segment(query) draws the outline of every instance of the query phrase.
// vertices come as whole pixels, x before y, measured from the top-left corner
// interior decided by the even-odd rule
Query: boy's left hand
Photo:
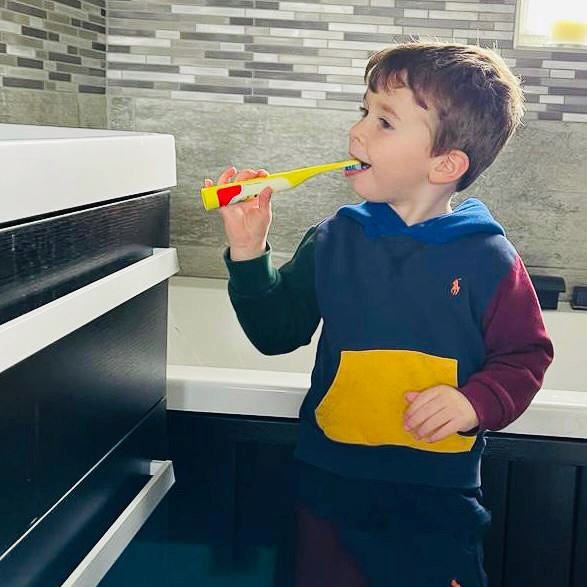
[[[404,428],[411,432],[416,439],[424,438],[428,442],[434,442],[439,441],[458,432],[466,432],[478,426],[479,422],[477,415],[472,405],[465,396],[459,390],[447,385],[438,385],[419,392],[409,392],[405,394],[406,400],[411,404],[404,414]]]

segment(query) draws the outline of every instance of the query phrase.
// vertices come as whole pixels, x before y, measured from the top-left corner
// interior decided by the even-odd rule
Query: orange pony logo
[[[453,280],[452,285],[450,292],[452,296],[454,296],[458,295],[460,291],[460,287],[459,282],[462,278],[457,278]]]

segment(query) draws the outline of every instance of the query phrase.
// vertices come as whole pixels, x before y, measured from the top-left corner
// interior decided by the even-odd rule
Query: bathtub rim
[[[310,374],[290,372],[168,364],[167,369],[167,409],[176,411],[269,417],[285,419],[298,419],[299,408],[310,385]],[[587,440],[587,391],[576,391],[541,389],[525,412],[514,422],[497,433],[550,437],[570,438]]]

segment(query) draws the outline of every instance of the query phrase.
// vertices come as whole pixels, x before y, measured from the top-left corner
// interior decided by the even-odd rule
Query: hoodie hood
[[[478,233],[500,234],[505,236],[505,230],[494,218],[486,206],[479,200],[475,198],[468,198],[450,212],[413,225],[407,225],[394,209],[385,202],[370,202],[366,201],[360,204],[344,206],[337,211],[337,215],[347,216],[362,224],[365,234],[370,237],[402,235],[410,236],[415,239],[438,244],[451,242],[465,236]]]

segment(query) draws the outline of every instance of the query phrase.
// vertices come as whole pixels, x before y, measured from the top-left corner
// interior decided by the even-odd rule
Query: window
[[[516,28],[516,45],[520,47],[540,47],[568,49],[587,49],[587,0],[518,0],[518,8]]]

